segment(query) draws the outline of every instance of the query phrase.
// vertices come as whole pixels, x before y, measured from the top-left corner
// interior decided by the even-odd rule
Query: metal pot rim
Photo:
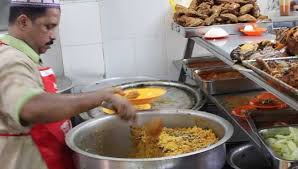
[[[88,157],[103,160],[119,161],[128,162],[139,162],[146,161],[148,162],[153,161],[170,160],[178,158],[190,156],[206,152],[220,146],[226,142],[232,135],[234,130],[232,125],[226,120],[221,117],[218,116],[213,114],[201,111],[190,110],[186,109],[164,109],[162,110],[154,111],[140,112],[137,114],[145,114],[149,112],[151,112],[156,115],[161,114],[177,114],[177,113],[181,114],[197,116],[209,118],[219,123],[224,127],[225,133],[224,135],[219,141],[212,145],[208,147],[195,151],[189,153],[181,154],[175,156],[171,156],[155,158],[120,158],[103,156],[90,153],[87,152],[82,150],[76,146],[74,142],[74,138],[77,132],[79,132],[79,131],[81,127],[91,125],[102,119],[117,118],[119,117],[111,116],[105,116],[89,120],[80,124],[67,133],[65,140],[67,145],[75,152],[83,155]],[[167,112],[170,111],[172,112]]]

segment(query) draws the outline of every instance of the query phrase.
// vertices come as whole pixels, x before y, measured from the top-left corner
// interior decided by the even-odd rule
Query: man
[[[61,95],[53,94],[56,89],[53,73],[50,68],[42,68],[40,64],[40,59],[39,55],[46,52],[55,39],[55,31],[59,23],[60,15],[60,9],[58,0],[12,0],[10,10],[8,34],[0,38],[0,159],[1,169],[73,169],[71,152],[64,143],[64,135],[70,128],[68,119],[82,112],[87,111],[101,105],[103,101],[112,103],[121,118],[125,120],[135,120],[135,110],[129,102],[116,94],[117,90],[113,89],[109,89],[75,95]]]

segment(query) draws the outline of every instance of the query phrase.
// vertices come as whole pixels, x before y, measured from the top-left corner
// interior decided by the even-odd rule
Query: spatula
[[[157,137],[161,134],[163,126],[163,124],[160,117],[155,117],[153,118],[148,122],[145,124],[145,130],[146,134],[151,136],[153,137]]]

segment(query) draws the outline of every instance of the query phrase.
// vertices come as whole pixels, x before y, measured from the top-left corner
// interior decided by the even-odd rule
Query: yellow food
[[[143,110],[147,110],[151,109],[152,105],[151,107],[151,104],[142,104],[138,105],[133,105],[136,109],[140,111]],[[101,111],[107,114],[115,114],[115,111],[113,110],[102,107],[100,107]]]
[[[132,88],[124,90],[124,92],[125,96],[130,95],[134,95],[135,97],[137,92],[138,94],[138,96],[134,98],[128,98],[128,99],[132,104],[136,105],[149,103],[153,102],[153,101],[166,93],[166,89],[157,87],[147,87],[143,88]],[[132,93],[134,94],[129,94]]]
[[[169,156],[192,152],[200,149],[205,148],[219,141],[214,132],[210,129],[203,129],[196,126],[189,128],[168,128],[164,127],[158,138],[146,134],[144,127],[131,127],[131,137],[134,147],[134,151],[130,156],[133,158],[151,158]]]

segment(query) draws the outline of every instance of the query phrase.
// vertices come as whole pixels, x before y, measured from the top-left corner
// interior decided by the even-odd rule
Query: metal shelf
[[[239,44],[241,44],[249,42],[258,42],[262,40],[272,40],[274,39],[274,35],[270,34],[265,34],[264,36],[256,37],[250,37],[235,35],[230,35],[229,38],[225,39],[217,40],[207,40],[197,37],[190,38],[197,44],[205,48],[210,52],[227,64],[237,70],[245,76],[253,81],[257,84],[262,87],[266,90],[272,93],[278,97],[283,101],[289,105],[289,106],[298,111],[298,100],[281,92],[267,83],[266,80],[261,77],[254,72],[249,69],[247,69],[241,65],[238,65],[233,62],[230,58],[230,54],[232,50],[236,48]],[[218,46],[217,44],[223,44],[222,46]],[[222,42],[225,41],[225,44],[219,42]]]

